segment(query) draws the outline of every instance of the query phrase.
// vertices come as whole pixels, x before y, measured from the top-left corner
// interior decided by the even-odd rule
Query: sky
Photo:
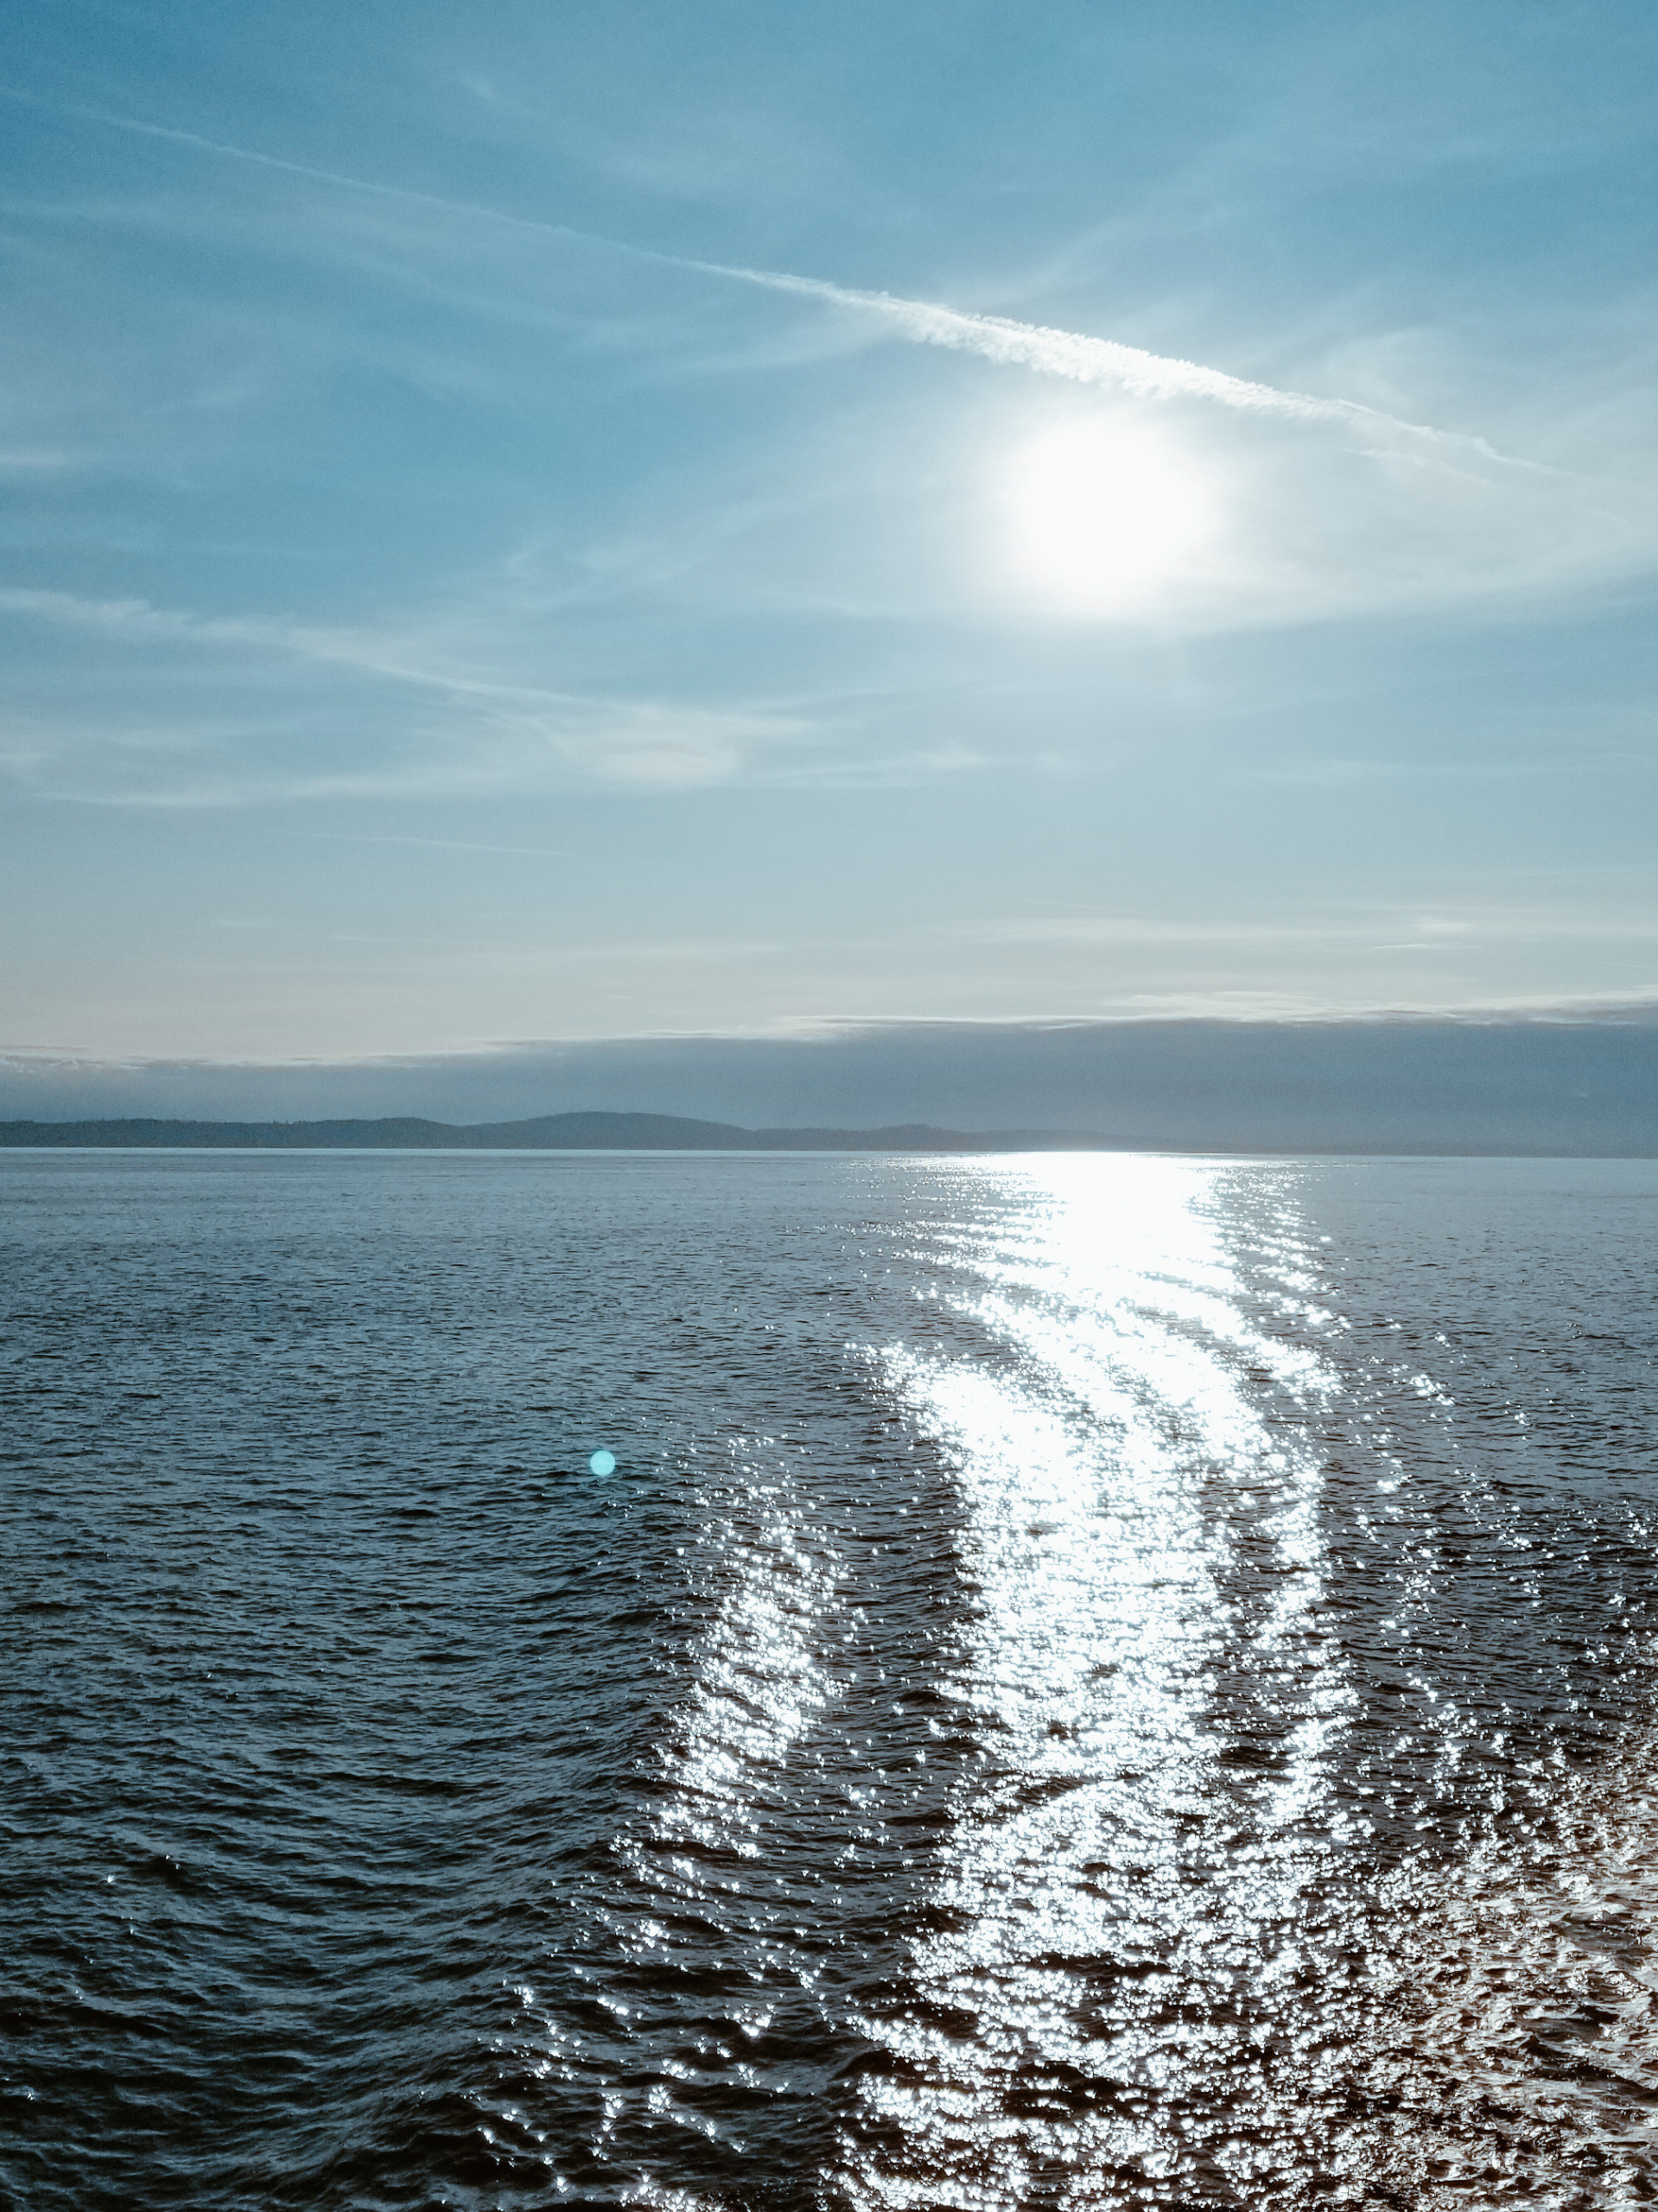
[[[1658,1004],[1652,687],[1658,511],[1653,151],[1658,16],[1637,4],[1251,5],[1214,0],[587,4],[44,0],[0,30],[0,498],[1,1045],[14,1071],[155,1063],[348,1064],[635,1039],[769,1039],[1163,1019],[1623,1012]]]

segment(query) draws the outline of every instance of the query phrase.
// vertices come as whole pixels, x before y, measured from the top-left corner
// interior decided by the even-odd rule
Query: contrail
[[[1416,431],[1421,427],[1401,423],[1354,402],[1325,399],[1244,379],[1186,360],[1066,330],[957,309],[888,294],[852,289],[827,281],[776,272],[697,262],[684,264],[763,288],[821,299],[834,305],[880,315],[912,342],[975,353],[1000,364],[1021,366],[1085,384],[1110,385],[1150,399],[1200,397],[1237,409],[1306,418],[1365,416]]]
[[[115,130],[180,145],[217,156],[349,190],[452,213],[463,214],[513,229],[605,246],[613,251],[672,265],[689,265],[681,257],[637,247],[542,219],[515,215],[483,204],[461,201],[404,186],[386,183],[320,168],[210,138],[194,132],[75,104],[53,101],[0,84],[0,98],[60,114],[72,116]]]
[[[11,87],[0,86],[1,98],[346,190],[468,217],[524,232],[599,247],[637,259],[816,300],[834,307],[875,315],[906,341],[975,354],[988,360],[1150,399],[1197,398],[1244,411],[1305,420],[1342,421],[1473,449],[1492,461],[1533,470],[1541,466],[1501,453],[1478,436],[1411,423],[1358,402],[1318,397],[1238,378],[1205,365],[1075,332],[842,285],[799,275],[724,264],[636,245],[561,224],[298,162],[175,128],[92,108],[45,99]]]
[[[656,257],[712,275],[881,316],[909,342],[970,353],[995,362],[1155,400],[1193,397],[1251,412],[1307,420],[1341,421],[1419,439],[1453,444],[1501,465],[1555,474],[1545,465],[1504,454],[1478,435],[1410,422],[1360,402],[1319,397],[1238,378],[1206,365],[1068,330],[953,308],[890,294],[854,289],[821,279],[672,257]]]

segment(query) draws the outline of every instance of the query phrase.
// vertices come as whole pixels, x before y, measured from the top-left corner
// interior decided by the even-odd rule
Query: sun
[[[1009,484],[1016,567],[1048,597],[1078,611],[1106,614],[1140,607],[1186,569],[1215,534],[1218,519],[1216,493],[1200,463],[1151,424],[1120,416],[1072,422],[1026,446],[1013,459]]]

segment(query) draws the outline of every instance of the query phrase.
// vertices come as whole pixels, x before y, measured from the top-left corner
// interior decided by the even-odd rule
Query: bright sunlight
[[[1077,610],[1109,613],[1138,606],[1175,576],[1215,534],[1218,501],[1199,465],[1156,429],[1138,419],[1119,416],[1070,423],[1028,445],[1015,457],[1010,486],[1018,565],[1027,577]]]

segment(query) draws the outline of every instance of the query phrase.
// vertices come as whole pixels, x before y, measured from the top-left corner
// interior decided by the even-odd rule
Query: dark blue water
[[[942,1160],[800,1156],[0,1154],[5,1584],[3,2200],[33,2212],[149,2207],[891,2208],[1647,2202],[1658,2185],[1649,1736],[1658,1597],[1654,1162],[1240,1164],[1101,1156]]]

